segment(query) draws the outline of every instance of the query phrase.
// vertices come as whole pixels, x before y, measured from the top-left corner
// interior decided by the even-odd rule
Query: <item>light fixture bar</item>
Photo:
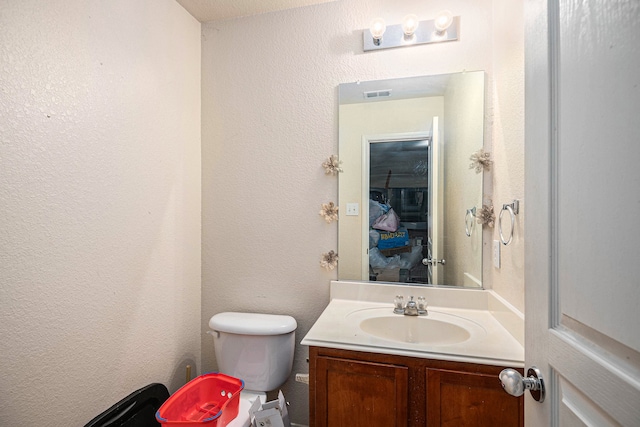
[[[401,24],[391,25],[387,26],[378,44],[373,43],[375,42],[370,29],[363,30],[363,50],[368,51],[430,43],[434,43],[458,40],[459,16],[455,16],[450,26],[442,32],[437,31],[435,25],[435,20],[420,21],[415,33],[410,37],[405,36],[403,29]]]

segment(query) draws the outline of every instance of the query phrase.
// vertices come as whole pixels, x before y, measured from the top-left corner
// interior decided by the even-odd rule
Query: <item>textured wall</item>
[[[80,426],[132,391],[156,380],[175,390],[184,380],[184,364],[200,364],[200,24],[172,0],[86,0],[44,1],[0,1],[0,372],[0,426]]]
[[[494,0],[493,63],[493,73],[489,93],[492,98],[491,121],[494,166],[491,175],[492,196],[496,217],[496,227],[490,231],[490,241],[485,240],[485,274],[492,288],[517,308],[524,313],[524,203],[526,203],[524,191],[524,18],[522,1],[502,0]],[[498,216],[503,204],[511,203],[514,199],[520,199],[520,214],[516,216],[513,240],[508,246],[501,245],[501,269],[493,267],[491,240],[500,240],[497,225]],[[505,234],[510,231],[510,218],[507,211],[503,216]]]
[[[469,167],[471,154],[483,147],[484,125],[483,109],[485,101],[485,73],[453,74],[445,93],[445,103],[443,128],[444,138],[444,179],[446,186],[444,209],[444,255],[446,259],[445,280],[440,283],[470,286],[478,286],[473,280],[465,279],[465,273],[481,282],[482,279],[482,227],[474,222],[470,230],[472,236],[466,236],[465,223],[466,210],[475,206],[480,208],[482,203],[482,177]]]
[[[329,280],[336,277],[336,271],[326,272],[319,267],[320,254],[337,248],[337,225],[326,224],[318,214],[321,203],[337,200],[337,179],[324,174],[320,163],[338,150],[337,125],[337,87],[338,83],[471,70],[486,70],[493,86],[492,1],[439,0],[427,3],[415,0],[351,0],[226,21],[203,24],[202,60],[203,64],[203,176],[203,230],[202,349],[204,370],[215,368],[212,341],[205,333],[208,320],[214,313],[227,310],[242,310],[291,314],[298,320],[298,341],[306,333],[328,302]],[[404,15],[415,12],[423,19],[434,17],[438,11],[446,8],[461,16],[461,40],[456,42],[362,53],[362,31],[375,16],[382,16],[390,23],[399,23]],[[307,388],[291,379],[283,389],[291,405],[293,422],[307,423]],[[522,280],[518,270],[503,273],[501,292],[511,299],[521,300],[522,287],[509,288]],[[512,116],[521,114],[522,102],[509,91],[511,87],[496,80],[495,85],[506,90],[499,95],[512,99]],[[294,371],[307,372],[307,348],[297,345]],[[519,140],[517,145],[500,156],[501,168],[518,166],[509,157],[523,152]],[[488,91],[487,125],[492,126],[491,106],[495,92]],[[495,186],[512,185],[509,179],[520,180],[520,175],[495,180]],[[509,25],[521,25],[519,16],[508,16]],[[509,63],[501,62],[504,73],[495,79],[507,77]],[[521,52],[521,39],[515,39],[512,48]],[[523,253],[518,253],[513,261],[522,264]],[[515,192],[505,191],[510,199]],[[485,270],[490,258],[485,255]]]

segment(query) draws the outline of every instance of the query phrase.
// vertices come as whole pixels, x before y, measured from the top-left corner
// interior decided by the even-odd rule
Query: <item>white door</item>
[[[539,366],[545,381],[547,397],[539,404],[527,392],[525,410],[526,426],[622,425],[640,426],[640,0],[525,0],[526,36],[525,52],[526,196],[523,206],[525,212],[526,366]]]
[[[429,203],[427,233],[427,258],[423,260],[423,264],[427,265],[428,273],[428,283],[435,284],[441,284],[442,270],[446,261],[441,258],[443,256],[442,215],[444,199],[443,198],[444,193],[442,187],[443,181],[442,160],[441,156],[443,151],[441,146],[442,140],[440,134],[438,117],[434,117],[432,123],[432,138],[429,151]]]

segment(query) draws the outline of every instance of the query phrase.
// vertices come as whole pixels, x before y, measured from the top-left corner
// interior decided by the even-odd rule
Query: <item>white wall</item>
[[[489,176],[491,183],[488,188],[493,189],[492,198],[496,216],[496,227],[488,231],[490,238],[485,240],[485,276],[493,289],[524,313],[524,204],[526,203],[524,191],[524,21],[523,2],[510,0],[494,0],[493,17],[494,26],[493,35],[493,72],[491,79],[489,96],[493,97],[490,113],[490,131],[492,135],[493,171]],[[508,246],[501,245],[501,269],[494,268],[491,257],[491,240],[500,240],[497,227],[500,210],[505,203],[511,203],[514,199],[520,200],[520,214],[516,216],[513,240]],[[503,216],[505,234],[510,231],[510,216],[507,211]]]
[[[0,2],[0,375],[0,426],[82,425],[129,393],[151,382],[164,382],[173,391],[184,382],[185,363],[200,365],[200,25],[173,0],[87,0]]]
[[[467,236],[465,226],[467,210],[473,207],[482,208],[482,176],[469,167],[471,154],[483,147],[484,121],[485,88],[484,81],[486,76],[482,73],[452,74],[445,95],[443,128],[444,138],[444,181],[446,185],[444,208],[444,225],[443,229],[444,253],[447,262],[442,283],[470,286],[478,286],[475,281],[482,281],[482,265],[479,261],[482,257],[482,226],[474,222],[470,228],[471,236]],[[472,277],[477,280],[465,279],[465,273]]]
[[[337,225],[327,225],[318,214],[322,203],[337,201],[337,178],[325,175],[320,163],[338,151],[337,124],[337,87],[338,83],[484,69],[488,74],[487,125],[500,127],[486,132],[489,139],[494,133],[504,140],[498,147],[496,170],[509,169],[513,174],[494,176],[496,203],[519,196],[510,186],[523,187],[522,173],[515,174],[524,145],[517,132],[524,101],[519,97],[522,63],[508,60],[511,48],[517,60],[523,48],[519,32],[508,42],[492,34],[493,1],[440,0],[427,3],[415,0],[349,0],[231,20],[204,24],[202,51],[203,73],[203,219],[202,349],[204,370],[216,368],[211,338],[205,334],[209,317],[219,311],[238,310],[292,314],[298,321],[298,341],[304,336],[328,302],[329,279],[336,279],[336,271],[326,272],[319,267],[320,254],[337,248]],[[362,53],[362,31],[375,16],[382,16],[390,23],[398,23],[407,13],[418,13],[421,18],[430,19],[445,7],[461,17],[460,41]],[[307,387],[290,381],[283,389],[290,403],[293,422],[307,423]],[[521,272],[516,268],[501,269],[499,292],[520,308],[523,297]],[[307,372],[307,348],[297,345],[294,372]],[[504,255],[507,265],[523,264],[523,255],[516,237],[511,255]],[[493,45],[500,47],[499,74],[493,75]],[[520,16],[497,16],[509,26],[521,26]],[[493,122],[492,103],[497,102],[500,122]],[[490,257],[485,256],[485,272],[489,269]],[[508,136],[504,121],[511,123]],[[506,98],[511,110],[503,109]]]

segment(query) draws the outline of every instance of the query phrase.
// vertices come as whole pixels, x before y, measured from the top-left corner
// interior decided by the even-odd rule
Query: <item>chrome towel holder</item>
[[[499,231],[500,239],[503,245],[508,245],[512,241],[514,229],[515,221],[515,217],[519,212],[519,200],[515,199],[509,204],[503,204],[499,217],[498,225]],[[511,219],[511,226],[508,239],[505,239],[502,228],[502,216],[505,211],[509,212]]]

